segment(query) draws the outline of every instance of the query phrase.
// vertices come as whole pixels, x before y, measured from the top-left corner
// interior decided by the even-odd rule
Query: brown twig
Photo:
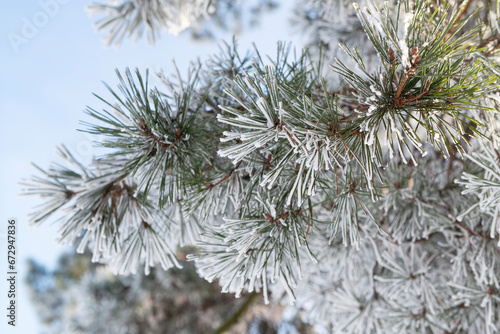
[[[215,183],[209,184],[204,186],[208,189],[211,189],[221,184],[232,176],[236,169],[241,165],[241,160],[230,172],[221,179]]]
[[[481,48],[486,46],[487,45],[491,42],[496,42],[494,46],[488,51],[487,52],[483,52],[483,55],[487,57],[491,55],[494,52],[500,47],[500,36],[496,35],[494,36],[492,36],[487,39],[483,40],[479,47]]]
[[[117,191],[116,187],[117,187],[122,190],[124,189],[118,185],[116,184],[119,182],[123,180],[128,174],[128,172],[126,172],[118,177],[109,184],[106,189],[102,194],[99,200],[99,202],[97,206],[92,212],[92,216],[94,216],[99,210],[103,204],[104,204],[107,197],[112,191]],[[112,198],[113,196],[115,194],[112,194]]]
[[[397,107],[401,107],[405,105],[406,104],[416,101],[417,101],[428,94],[429,94],[430,91],[427,89],[426,90],[417,95],[418,96],[411,95],[406,98],[399,99],[394,101],[394,102]],[[429,84],[429,82],[426,83]]]
[[[175,136],[175,140],[172,144],[168,144],[166,143],[158,137],[152,132],[150,127],[146,125],[144,120],[140,118],[140,120],[137,124],[140,130],[141,135],[150,137],[153,141],[154,142],[158,144],[166,150],[168,150],[176,146],[179,141],[181,137],[182,133],[180,128],[177,129]]]
[[[271,164],[272,155],[270,154],[269,153],[266,161],[266,172],[268,172],[270,168]]]
[[[265,218],[271,223],[275,223],[280,220],[282,219],[286,219],[287,218],[291,215],[295,217],[300,216],[302,213],[302,209],[300,209],[296,212],[294,213],[291,213],[291,211],[286,212],[280,216],[276,218],[273,218],[270,214],[264,213]]]
[[[394,97],[394,104],[398,107],[403,105],[398,105],[401,100],[401,96],[405,85],[409,78],[413,76],[415,74],[418,67],[418,64],[420,60],[420,56],[416,56],[418,51],[418,47],[415,47],[409,56],[410,58],[410,66],[405,69],[405,73],[398,86],[396,94]]]
[[[264,215],[270,222],[271,223],[275,223],[279,220],[281,219],[285,219],[290,216],[290,212],[287,212],[280,216],[281,217],[274,218],[270,215],[266,213],[264,213]]]
[[[471,235],[474,235],[479,237],[484,238],[484,236],[474,231],[460,223],[458,220],[455,220],[454,224],[461,228],[462,229],[466,231]]]

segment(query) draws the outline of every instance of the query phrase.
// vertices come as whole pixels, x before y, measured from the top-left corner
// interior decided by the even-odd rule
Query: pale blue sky
[[[194,43],[186,34],[176,37],[165,34],[153,48],[141,40],[134,44],[127,40],[119,50],[104,47],[100,35],[96,34],[84,10],[89,1],[59,0],[60,6],[53,10],[53,16],[44,23],[41,3],[54,0],[36,0],[14,1],[0,0],[0,154],[0,237],[0,277],[5,277],[7,272],[5,233],[8,218],[14,217],[18,219],[18,307],[17,327],[13,328],[6,323],[6,311],[0,312],[0,333],[41,333],[41,328],[29,303],[28,290],[21,284],[26,272],[25,261],[28,256],[50,267],[54,265],[58,255],[65,248],[55,243],[57,226],[44,225],[38,228],[28,227],[28,213],[41,201],[37,198],[20,197],[18,181],[31,175],[36,171],[29,163],[34,162],[45,169],[56,157],[54,148],[63,143],[82,159],[88,161],[94,152],[88,137],[77,131],[79,120],[86,119],[83,111],[87,105],[98,109],[103,106],[91,93],[107,96],[101,81],[105,81],[113,87],[116,83],[115,68],[122,70],[126,67],[150,68],[154,72],[163,68],[167,74],[173,70],[171,60],[175,59],[181,70],[186,68],[189,61],[217,51],[217,42]],[[238,36],[241,51],[251,48],[251,43],[255,42],[263,54],[275,55],[277,40],[288,41],[292,36],[288,20],[291,14],[293,1],[282,0],[280,7],[275,13],[263,16],[258,28]],[[22,35],[23,25],[37,19],[40,27],[19,45],[12,44],[13,34]],[[2,278],[0,282],[0,309],[5,310],[8,301],[6,279]],[[219,37],[229,41],[232,33],[228,33]]]

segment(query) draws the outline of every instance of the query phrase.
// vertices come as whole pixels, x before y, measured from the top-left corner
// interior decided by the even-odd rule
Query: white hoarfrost
[[[402,21],[399,25],[400,28],[398,32],[398,39],[399,37],[398,45],[402,53],[401,62],[404,68],[408,68],[411,65],[410,60],[409,52],[409,48],[406,42],[406,38],[408,34],[408,30],[410,26],[410,22],[411,22],[413,18],[413,14],[408,12],[403,15]]]

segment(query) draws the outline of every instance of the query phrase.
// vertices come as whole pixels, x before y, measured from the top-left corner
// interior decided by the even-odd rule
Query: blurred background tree
[[[162,31],[176,36],[187,29],[194,39],[214,39],[218,31],[230,31],[235,34],[246,28],[250,28],[258,23],[261,14],[272,11],[278,7],[278,1],[268,0],[236,1],[232,0],[130,0],[116,1],[112,0],[99,3],[93,3],[86,8],[90,15],[99,17],[95,24],[96,29],[105,34],[104,40],[107,45],[119,46],[123,40],[127,38],[138,39],[144,36],[152,45],[158,39]]]
[[[143,273],[127,276],[115,276],[106,265],[92,262],[89,253],[80,254],[66,253],[60,256],[57,267],[51,270],[34,261],[30,261],[27,280],[32,300],[38,314],[48,333],[215,333],[276,333],[280,327],[295,328],[295,324],[284,322],[280,326],[283,307],[277,305],[272,308],[264,306],[261,297],[254,293],[250,294],[246,293],[238,300],[231,294],[221,294],[217,283],[209,283],[198,275],[192,263],[183,262],[184,269],[173,269],[168,271],[154,270],[147,276]],[[304,325],[297,319],[292,318],[300,328]],[[186,254],[179,253],[180,258]]]

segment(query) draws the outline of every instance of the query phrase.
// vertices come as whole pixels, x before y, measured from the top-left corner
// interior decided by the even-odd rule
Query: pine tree
[[[108,263],[118,275],[133,273],[142,265],[147,275],[151,266],[180,267],[175,248],[192,244],[196,250],[190,257],[200,276],[219,283],[223,291],[239,295],[246,291],[262,293],[266,302],[293,303],[307,322],[332,333],[497,333],[500,328],[500,115],[499,81],[500,9],[498,1],[365,1],[352,5],[346,0],[306,0],[299,3],[295,21],[312,37],[309,49],[296,53],[289,44],[279,43],[275,58],[265,58],[256,50],[242,57],[234,40],[205,62],[194,62],[186,76],[158,74],[159,85],[151,86],[149,72],[118,71],[118,89],[108,87],[114,98],[104,110],[87,109],[96,122],[85,123],[87,132],[100,136],[109,153],[83,167],[64,146],[59,150],[63,163],[54,164],[28,183],[27,193],[41,196],[47,200],[31,217],[34,225],[48,220],[56,212],[61,212],[59,241],[71,243],[81,236],[80,252],[88,245],[96,262]],[[137,25],[129,24],[127,33],[137,32]],[[152,35],[161,27],[148,26]],[[152,4],[162,1],[122,2]]]
[[[126,276],[114,276],[104,264],[92,263],[90,254],[75,254],[68,252],[61,255],[54,270],[50,270],[33,260],[29,260],[27,280],[31,299],[39,317],[49,333],[57,334],[78,333],[177,333],[181,334],[202,333],[215,333],[219,328],[226,327],[232,324],[230,333],[242,333],[249,325],[267,324],[272,327],[271,321],[278,321],[270,317],[262,320],[259,316],[259,311],[264,306],[255,302],[257,294],[246,294],[244,299],[236,299],[228,294],[221,294],[217,284],[211,284],[197,275],[194,264],[184,262],[184,268],[165,271],[159,269],[146,276],[142,273]],[[245,317],[239,317],[236,325],[230,322],[237,310],[246,310]]]

